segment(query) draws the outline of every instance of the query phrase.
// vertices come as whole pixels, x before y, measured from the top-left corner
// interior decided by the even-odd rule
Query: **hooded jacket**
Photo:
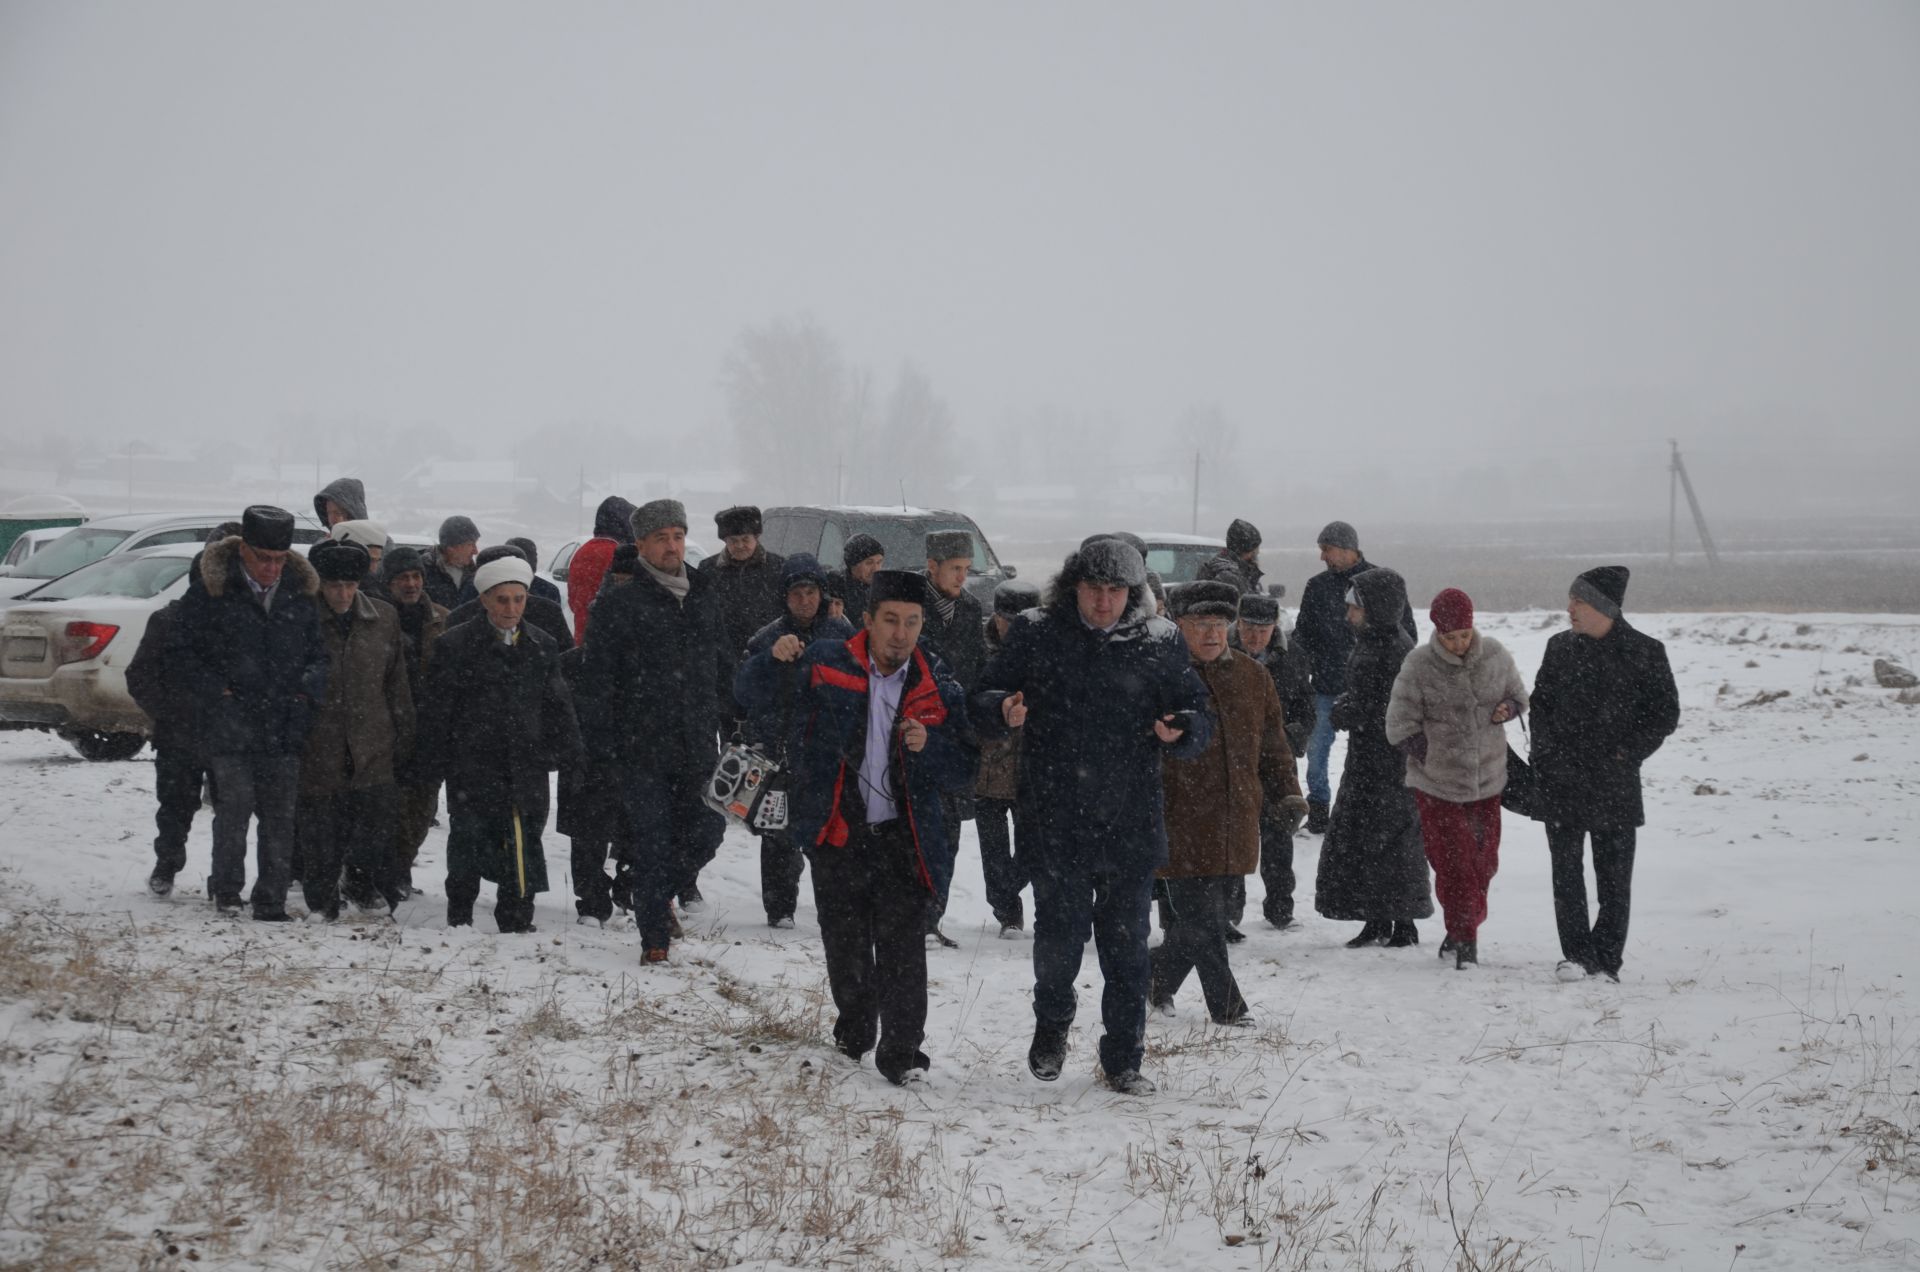
[[[329,500],[348,512],[348,520],[367,520],[369,515],[363,481],[355,478],[341,477],[327,484],[315,496],[313,502],[317,519],[320,525],[327,526],[325,506]]]
[[[1438,630],[1407,656],[1394,683],[1385,724],[1386,740],[1399,747],[1423,736],[1425,744],[1408,752],[1405,781],[1409,787],[1452,803],[1472,803],[1499,795],[1506,785],[1507,742],[1505,726],[1491,720],[1497,706],[1510,698],[1523,713],[1528,701],[1526,688],[1512,657],[1497,640],[1477,630],[1465,656],[1455,656],[1440,645]]]
[[[581,544],[567,564],[567,602],[573,618],[573,630],[578,641],[585,642],[589,622],[589,610],[603,583],[616,549],[621,545],[635,541],[631,520],[635,508],[630,502],[618,496],[607,496],[596,510],[592,538]]]
[[[1405,634],[1406,592],[1402,577],[1387,568],[1357,572],[1352,581],[1365,613],[1365,624],[1355,641],[1346,672],[1346,689],[1333,704],[1332,723],[1349,734],[1345,763],[1317,868],[1314,907],[1324,917],[1339,920],[1389,921],[1425,918],[1433,913],[1429,874],[1414,801],[1406,785],[1406,756],[1386,738],[1386,717],[1394,683],[1414,642]]]
[[[1250,874],[1259,868],[1262,809],[1300,796],[1293,753],[1285,735],[1283,711],[1274,682],[1260,663],[1244,653],[1229,650],[1224,657],[1194,667],[1207,688],[1217,724],[1208,747],[1193,759],[1167,759],[1163,776],[1170,855],[1161,877],[1208,877]]]
[[[1233,583],[1244,594],[1262,592],[1265,573],[1257,563],[1248,563],[1224,548],[1219,553],[1203,562],[1196,571],[1196,579],[1202,581],[1227,581]]]
[[[866,818],[857,780],[867,741],[871,666],[866,631],[847,641],[815,641],[799,660],[806,687],[788,734],[787,751],[791,767],[790,824],[793,841],[812,854],[847,850],[854,822]],[[914,844],[917,882],[931,893],[944,894],[951,874],[941,796],[962,793],[973,784],[976,756],[960,724],[966,698],[935,655],[916,645],[910,659],[896,719],[917,721],[927,728],[927,745],[919,752],[908,751],[897,728],[888,747],[891,783]]]
[[[1596,639],[1565,630],[1551,638],[1538,673],[1532,700],[1534,728],[1530,758],[1546,823],[1591,829],[1626,829],[1644,824],[1640,769],[1678,726],[1680,709],[1677,690],[1663,643],[1631,626],[1623,617],[1615,620],[1607,636]]]
[[[762,628],[749,643],[746,650],[747,657],[736,674],[732,690],[735,701],[747,712],[746,736],[765,745],[785,745],[786,738],[782,723],[790,718],[807,683],[798,658],[784,663],[772,657],[771,649],[783,636],[794,635],[808,645],[822,641],[846,642],[857,634],[855,626],[844,618],[829,615],[823,603],[812,624],[802,627],[790,612]]]
[[[316,704],[324,698],[328,676],[328,653],[311,599],[319,594],[319,576],[300,553],[289,553],[269,610],[256,599],[242,566],[240,536],[231,536],[207,547],[193,568],[191,582],[173,619],[170,656],[178,660],[198,751],[209,758],[250,754],[297,755],[303,748]]]
[[[394,608],[358,593],[344,617],[333,614],[321,596],[313,601],[330,657],[326,695],[316,714],[303,751],[299,791],[306,799],[393,785],[398,771],[412,754],[415,728],[415,708],[408,675],[406,641]]]
[[[1339,572],[1330,567],[1309,579],[1302,593],[1293,638],[1308,655],[1315,694],[1336,697],[1346,689],[1347,661],[1355,645],[1355,635],[1346,620],[1346,594],[1360,576],[1378,567],[1363,557],[1349,570]],[[1419,640],[1412,610],[1404,609],[1398,624],[1411,642]]]
[[[1049,604],[1017,618],[1000,650],[990,658],[969,706],[983,742],[1007,735],[1001,704],[1011,693],[1022,692],[1028,711],[1020,748],[1021,855],[1055,870],[1102,867],[1147,874],[1167,863],[1162,779],[1162,759],[1195,757],[1205,750],[1215,728],[1205,685],[1193,668],[1185,642],[1174,624],[1158,617],[1145,583],[1132,587],[1127,612],[1110,633],[1088,628],[1077,609],[1078,554],[1053,582]],[[1186,731],[1172,745],[1160,742],[1152,726],[1162,715],[1181,714]]]

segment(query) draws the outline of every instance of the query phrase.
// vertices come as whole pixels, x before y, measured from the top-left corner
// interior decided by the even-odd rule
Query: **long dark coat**
[[[559,600],[540,595],[530,589],[522,619],[551,637],[561,651],[573,648],[576,642],[567,620],[566,611]],[[485,609],[478,597],[474,595],[449,612],[445,621],[448,628],[461,626],[473,621],[486,619]],[[469,571],[468,584],[472,580]]]
[[[711,575],[698,569],[688,571],[690,590],[683,603],[642,568],[627,585],[601,591],[595,602],[584,670],[606,696],[585,741],[595,758],[672,773],[709,776],[717,755],[721,703],[718,688],[723,671],[727,676],[729,705],[733,660],[725,647],[721,614]]]
[[[170,656],[168,646],[181,601],[176,598],[150,616],[141,640],[125,674],[129,694],[152,722],[151,741],[155,751],[189,755],[197,753],[191,685],[178,660]]]
[[[723,549],[702,560],[695,572],[709,583],[718,613],[723,660],[717,670],[715,684],[718,703],[729,719],[744,714],[732,697],[733,678],[746,657],[746,647],[759,630],[785,613],[785,589],[781,580],[785,556],[759,547],[745,562],[735,562]]]
[[[621,837],[625,814],[615,762],[596,758],[584,747],[561,769],[557,783],[556,832],[573,838],[606,843]],[[584,646],[561,652],[560,666],[571,693],[576,720],[584,738],[595,736],[606,728],[607,687],[588,670]]]
[[[987,648],[984,630],[986,616],[980,601],[964,589],[955,604],[952,619],[943,619],[937,606],[930,604],[925,607],[925,620],[920,643],[938,654],[956,681],[969,693],[976,687],[987,660]]]
[[[1359,573],[1353,582],[1367,616],[1346,668],[1346,690],[1335,702],[1331,719],[1336,728],[1349,733],[1345,763],[1320,855],[1315,888],[1315,909],[1327,919],[1381,922],[1425,918],[1433,913],[1429,876],[1415,802],[1405,783],[1405,755],[1386,740],[1385,722],[1394,682],[1413,644],[1400,622],[1406,608],[1405,581],[1394,571],[1378,568]]]
[[[1021,854],[1063,873],[1077,866],[1105,867],[1143,877],[1167,863],[1162,760],[1200,755],[1213,734],[1214,722],[1205,686],[1192,667],[1185,641],[1172,623],[1157,617],[1146,585],[1134,588],[1127,614],[1110,634],[1090,629],[1079,616],[1071,583],[1064,577],[1055,583],[1052,604],[1019,616],[999,652],[989,660],[969,706],[983,742],[1007,735],[1000,703],[1013,692],[1022,692],[1028,710],[1020,758]],[[1161,744],[1153,730],[1154,721],[1168,713],[1187,713],[1189,728],[1175,744]]]
[[[406,660],[405,640],[396,611],[385,603],[356,594],[344,625],[325,605],[323,597],[313,600],[329,652],[330,666],[326,696],[316,715],[304,749],[300,775],[300,794],[306,798],[393,785],[413,750],[416,719]]]
[[[1290,747],[1297,758],[1303,755],[1317,719],[1317,710],[1308,659],[1303,649],[1287,632],[1276,627],[1272,639],[1259,660],[1273,681],[1285,714],[1285,729]],[[1233,648],[1242,649],[1237,624],[1230,639]]]
[[[453,627],[438,641],[419,718],[418,749],[414,770],[424,782],[446,781],[449,819],[470,816],[499,824],[517,812],[528,843],[536,846],[549,812],[549,773],[571,761],[582,746],[569,692],[560,670],[558,648],[545,633],[522,623],[516,644],[502,644],[489,621]],[[484,880],[518,883],[516,868],[526,870],[524,893],[544,891],[548,885],[543,854],[531,849],[517,862],[510,843],[478,840],[476,870]]]
[[[1531,761],[1544,822],[1586,829],[1626,829],[1644,824],[1640,768],[1679,725],[1678,693],[1663,643],[1639,631],[1620,618],[1605,637],[1595,639],[1567,631],[1550,638],[1531,699],[1533,726]]]
[[[1337,696],[1346,689],[1348,661],[1355,645],[1355,635],[1346,620],[1346,593],[1364,573],[1379,568],[1363,557],[1350,569],[1342,572],[1330,568],[1310,578],[1303,590],[1292,638],[1307,655],[1315,694]],[[1403,610],[1399,625],[1412,643],[1419,639],[1411,608]]]
[[[168,655],[177,660],[192,710],[192,727],[196,751],[207,757],[253,754],[298,755],[304,746],[316,705],[325,696],[329,657],[311,600],[319,591],[318,573],[299,553],[289,553],[270,611],[255,600],[242,568],[239,535],[208,546],[192,570],[192,580],[175,614]]]

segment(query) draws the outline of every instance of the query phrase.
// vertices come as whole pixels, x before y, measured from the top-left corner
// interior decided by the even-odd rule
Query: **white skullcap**
[[[383,549],[388,537],[385,527],[379,523],[366,519],[342,521],[333,527],[329,535],[332,540],[353,543],[369,549]]]
[[[533,578],[533,569],[524,559],[516,555],[507,555],[489,562],[475,570],[474,583],[477,592],[483,595],[496,586],[505,583],[517,583],[525,587],[530,586]]]

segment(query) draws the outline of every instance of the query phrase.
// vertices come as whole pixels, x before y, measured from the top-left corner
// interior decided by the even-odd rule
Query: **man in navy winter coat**
[[[798,553],[786,557],[781,566],[787,612],[758,631],[746,647],[747,657],[735,679],[732,694],[743,707],[752,704],[744,730],[748,739],[779,754],[786,744],[786,733],[806,684],[799,661],[809,645],[819,641],[843,642],[856,636],[854,626],[844,618],[828,614],[825,599],[826,574],[812,554]],[[763,902],[770,928],[792,928],[805,858],[791,836],[782,830],[761,833],[761,869]]]
[[[1149,972],[1149,906],[1155,872],[1168,861],[1161,772],[1163,757],[1192,758],[1204,750],[1214,730],[1208,695],[1176,626],[1156,616],[1143,559],[1132,547],[1113,538],[1083,543],[1053,582],[1047,607],[1019,618],[986,668],[970,704],[975,725],[988,740],[1022,725],[1020,862],[1030,873],[1034,896],[1035,1031],[1029,1067],[1041,1081],[1059,1077],[1075,1012],[1074,987],[1089,930],[1094,935],[1105,982],[1100,1060],[1109,1085],[1125,1094],[1150,1094],[1154,1085],[1140,1074]]]
[[[797,663],[805,686],[787,733],[791,770],[790,833],[809,855],[831,989],[838,1012],[834,1033],[838,1049],[856,1061],[872,1048],[878,1070],[895,1086],[921,1081],[930,1062],[922,1049],[928,1005],[923,916],[930,897],[943,889],[952,863],[944,851],[943,797],[971,787],[978,758],[963,726],[964,695],[938,658],[917,645],[930,597],[923,575],[881,570],[871,580],[864,630],[847,641],[815,641]],[[756,713],[770,710],[775,692],[769,657],[762,655],[738,681],[746,707]]]

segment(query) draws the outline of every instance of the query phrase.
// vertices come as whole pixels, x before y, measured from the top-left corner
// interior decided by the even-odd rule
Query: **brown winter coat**
[[[415,726],[415,709],[408,676],[405,641],[395,610],[388,604],[357,593],[344,626],[320,596],[314,599],[331,662],[325,702],[314,718],[303,755],[300,774],[301,796],[310,798],[395,784],[396,770],[412,754]]]
[[[1172,878],[1246,875],[1259,868],[1261,814],[1263,806],[1301,797],[1293,753],[1285,736],[1283,710],[1272,678],[1258,661],[1231,649],[1225,657],[1194,667],[1207,686],[1218,724],[1206,749],[1197,758],[1162,762],[1169,858],[1159,875]]]
[[[1017,799],[1019,791],[1020,750],[1022,730],[1010,729],[1003,738],[981,739],[979,770],[974,793],[976,798],[1011,802]],[[999,653],[1002,643],[996,631],[994,617],[989,615],[985,621],[985,648],[989,658]]]

